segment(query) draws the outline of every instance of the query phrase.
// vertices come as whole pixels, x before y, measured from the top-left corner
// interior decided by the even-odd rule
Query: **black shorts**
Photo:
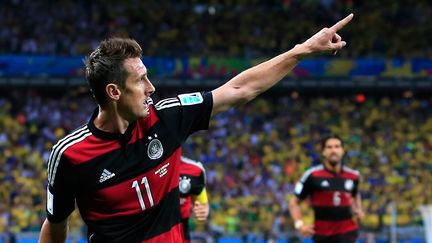
[[[358,236],[358,230],[353,230],[355,231],[352,231],[342,234],[328,236],[318,235],[314,235],[313,238],[314,243],[356,243]]]

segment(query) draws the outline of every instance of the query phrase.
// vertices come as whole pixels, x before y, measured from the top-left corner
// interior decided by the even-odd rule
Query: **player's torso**
[[[312,183],[313,192],[311,196],[311,201],[312,205],[317,207],[324,206],[332,207],[347,206],[351,206],[353,198],[352,196],[355,188],[355,182],[359,179],[356,175],[349,173],[334,174],[326,170],[318,170],[311,174],[312,178],[311,185]]]
[[[342,236],[357,229],[357,226],[352,219],[352,212],[353,194],[357,188],[358,178],[358,174],[352,173],[348,171],[344,171],[338,174],[333,173],[323,169],[314,171],[311,176],[312,193],[310,199],[311,204],[314,210],[315,220],[315,229],[317,236],[334,235],[340,235]]]
[[[101,232],[105,235],[111,230],[110,225],[115,225],[113,231],[125,230],[125,234],[132,225],[141,225],[140,229],[134,229],[135,231],[154,230],[144,238],[151,238],[158,235],[158,231],[164,232],[180,222],[178,197],[180,145],[177,139],[165,128],[163,123],[157,121],[149,124],[138,123],[128,138],[116,140],[105,140],[95,136],[91,136],[78,145],[80,149],[73,149],[67,152],[70,157],[75,159],[71,161],[74,166],[79,189],[76,199],[81,215],[93,232]],[[147,233],[137,233],[133,238],[141,238]],[[153,229],[159,224],[166,224],[165,228]]]
[[[98,139],[91,145],[91,141],[89,141],[88,147],[80,150],[83,158],[88,153],[94,158],[84,159],[83,162],[76,165],[81,190],[77,198],[80,204],[84,203],[87,207],[89,218],[108,217],[114,214],[123,214],[149,208],[157,202],[160,197],[178,185],[178,181],[174,179],[178,176],[178,156],[177,152],[179,145],[175,143],[169,133],[160,128],[155,127],[140,136],[137,131],[127,145],[120,145],[117,141],[113,140],[105,141]],[[145,203],[143,204],[138,201],[137,192],[140,190],[147,194],[146,189],[148,188],[154,192],[144,199]],[[104,210],[97,205],[101,202],[110,202],[109,211]],[[100,212],[98,217],[93,213]]]

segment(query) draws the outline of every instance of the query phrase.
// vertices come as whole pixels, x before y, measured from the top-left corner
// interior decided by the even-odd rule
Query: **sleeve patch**
[[[47,190],[47,208],[48,212],[52,215],[54,214],[53,205],[53,197],[54,197],[52,193],[50,191],[48,187]]]
[[[295,187],[294,191],[296,195],[300,195],[303,189],[303,184],[299,182],[297,182],[295,186]]]
[[[181,105],[185,106],[188,105],[193,105],[203,103],[203,99],[204,100],[200,92],[196,92],[194,93],[182,94],[178,95],[179,100],[180,100]]]

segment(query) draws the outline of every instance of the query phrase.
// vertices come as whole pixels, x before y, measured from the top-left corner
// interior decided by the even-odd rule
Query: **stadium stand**
[[[294,98],[281,96],[272,100],[260,99],[240,109],[234,109],[217,117],[210,132],[204,132],[193,136],[187,146],[194,156],[204,162],[208,173],[208,187],[211,197],[211,212],[210,221],[206,226],[196,225],[195,229],[229,234],[238,233],[259,234],[266,230],[269,234],[278,235],[292,231],[288,208],[288,199],[292,194],[294,183],[306,168],[319,162],[318,146],[319,138],[328,133],[338,133],[345,139],[348,152],[346,162],[349,166],[359,169],[363,175],[362,194],[367,217],[363,224],[364,229],[378,231],[388,226],[391,220],[390,203],[397,202],[398,226],[417,225],[422,223],[417,206],[432,203],[432,193],[427,187],[432,181],[431,152],[432,112],[430,99],[402,98],[372,98],[361,104],[353,97],[321,98],[308,97]],[[49,96],[33,91],[15,91],[0,99],[0,133],[1,168],[1,208],[0,232],[9,228],[13,232],[38,231],[44,218],[46,177],[45,164],[51,145],[58,137],[85,122],[94,105],[90,99],[80,93],[63,94],[62,98]],[[77,232],[83,231],[80,216],[76,212],[71,221],[71,230]],[[312,220],[310,211],[307,216]]]
[[[101,39],[111,36],[131,36],[143,44],[144,54],[148,56],[161,55],[169,56],[178,55],[208,55],[254,57],[269,56],[287,50],[307,36],[316,32],[318,26],[325,26],[336,21],[349,12],[354,11],[358,17],[344,33],[344,37],[350,40],[350,48],[339,55],[351,57],[430,57],[432,49],[428,45],[431,41],[431,37],[423,33],[430,33],[432,27],[428,23],[432,8],[428,0],[397,0],[388,2],[384,8],[381,1],[323,0],[310,1],[294,0],[273,0],[269,1],[249,0],[234,1],[220,0],[206,2],[191,0],[168,4],[158,1],[146,1],[145,5],[138,1],[116,2],[99,0],[90,2],[82,0],[63,0],[54,4],[44,1],[18,0],[5,0],[0,9],[0,53],[32,54],[80,55],[89,53]]]

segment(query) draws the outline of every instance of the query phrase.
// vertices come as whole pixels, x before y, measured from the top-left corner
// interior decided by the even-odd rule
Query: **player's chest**
[[[178,182],[178,166],[180,154],[179,145],[176,138],[163,129],[159,130],[151,130],[139,136],[132,137],[130,142],[117,147],[87,162],[82,164],[76,169],[78,182],[81,193],[85,193],[108,190],[109,197],[116,197],[106,188],[118,188],[115,190],[123,190],[127,187],[140,189],[137,185],[148,185],[152,184],[164,187],[165,184],[170,184],[174,181]],[[109,141],[105,146],[112,146],[113,141]]]
[[[352,192],[355,188],[355,183],[353,179],[338,177],[318,177],[313,179],[312,184],[314,191],[320,191],[324,190],[325,191],[329,190],[331,191]]]

